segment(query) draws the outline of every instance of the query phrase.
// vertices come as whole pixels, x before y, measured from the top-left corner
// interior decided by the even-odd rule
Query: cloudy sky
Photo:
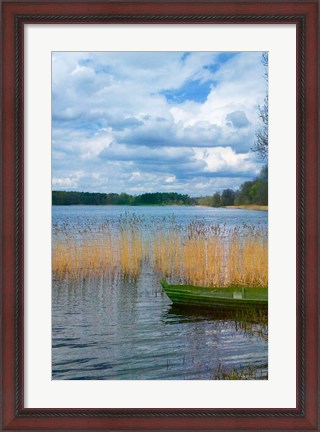
[[[54,190],[69,190],[139,194],[144,192],[167,191],[186,193],[192,196],[210,195],[227,187],[236,188],[245,181],[254,177],[262,167],[251,150],[258,125],[257,108],[263,103],[266,87],[260,53],[199,52],[57,52],[52,54],[52,185]]]

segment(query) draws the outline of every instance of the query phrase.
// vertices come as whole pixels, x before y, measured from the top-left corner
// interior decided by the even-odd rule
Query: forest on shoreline
[[[166,206],[167,205],[199,205],[213,207],[220,207],[250,205],[260,205],[264,206],[268,205],[268,167],[264,166],[258,177],[251,181],[247,181],[242,184],[238,190],[226,189],[221,192],[217,192],[210,196],[198,197],[191,197],[187,194],[182,194],[174,192],[164,192],[146,193],[138,195],[132,195],[125,193],[100,193],[88,192],[66,191],[52,191],[52,205],[126,205],[135,206],[158,205]]]

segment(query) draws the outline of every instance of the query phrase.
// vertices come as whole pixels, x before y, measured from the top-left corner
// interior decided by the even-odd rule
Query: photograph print
[[[268,380],[268,52],[52,52],[52,380]]]

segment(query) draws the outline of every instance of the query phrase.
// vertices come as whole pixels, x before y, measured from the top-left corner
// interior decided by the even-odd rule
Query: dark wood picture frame
[[[145,430],[160,429],[261,430],[318,430],[318,309],[318,260],[317,239],[318,211],[318,67],[318,2],[313,0],[289,2],[209,2],[205,3],[177,2],[166,3],[156,2],[121,3],[99,2],[95,3],[79,2],[17,2],[3,1],[2,6],[2,31],[3,36],[2,69],[3,73],[2,100],[3,113],[2,120],[2,287],[2,425],[4,430],[94,429],[99,430],[135,429]],[[23,338],[24,318],[24,166],[23,43],[23,28],[25,23],[158,23],[198,23],[294,23],[297,27],[297,210],[297,385],[296,393],[297,405],[295,409],[27,409],[23,405],[24,385],[24,342]]]

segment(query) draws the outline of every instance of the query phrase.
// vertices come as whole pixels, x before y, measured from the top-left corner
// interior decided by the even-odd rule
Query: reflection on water
[[[87,225],[88,220],[90,223],[99,224],[104,223],[106,219],[112,223],[119,223],[119,218],[125,214],[140,216],[149,220],[162,221],[164,217],[174,217],[176,222],[183,225],[187,224],[195,220],[200,220],[206,223],[226,225],[229,228],[244,224],[251,225],[258,225],[266,227],[268,223],[268,212],[264,211],[257,211],[241,209],[233,209],[187,206],[183,207],[175,206],[85,206],[78,205],[74,206],[53,206],[52,211],[52,224],[62,225],[66,222],[71,223],[75,223],[79,226]]]
[[[219,364],[230,370],[235,367],[254,368],[256,378],[267,377],[267,349],[266,326],[253,323],[248,327],[241,325],[241,321],[235,320],[232,315],[197,309],[188,309],[173,307],[170,301],[162,291],[159,282],[153,272],[146,270],[136,282],[127,282],[123,280],[108,281],[102,279],[98,281],[87,280],[79,285],[55,282],[53,286],[53,379],[161,379],[172,380],[195,379],[213,379]]]
[[[267,327],[266,318],[257,323],[256,317],[237,317],[233,315],[198,309],[184,309],[173,307],[160,285],[159,278],[146,263],[136,281],[129,281],[122,278],[80,279],[72,282],[53,280],[52,289],[52,379],[87,380],[150,380],[219,379],[221,372],[236,369],[250,369],[250,377],[258,379],[267,377],[268,363]],[[94,226],[108,218],[113,224],[124,211],[160,219],[174,213],[179,223],[185,224],[198,217],[207,222],[223,224],[229,227],[244,223],[267,226],[267,212],[186,207],[137,207],[133,208],[93,206],[53,207],[53,223],[58,225],[67,222],[78,226],[89,221]]]

